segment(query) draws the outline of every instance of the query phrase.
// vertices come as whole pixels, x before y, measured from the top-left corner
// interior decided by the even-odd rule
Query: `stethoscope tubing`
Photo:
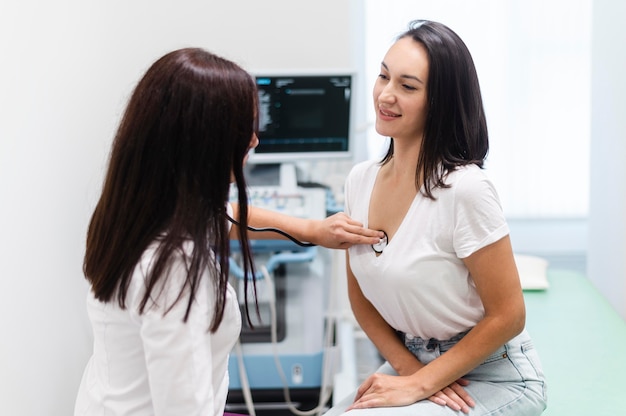
[[[312,243],[307,242],[303,242],[294,237],[288,233],[280,229],[273,227],[264,227],[260,228],[249,226],[245,227],[250,231],[255,232],[271,232],[279,234],[285,237],[290,240],[297,245],[303,247],[314,247],[317,245]],[[231,217],[227,213],[226,215],[227,219],[233,224],[238,226],[242,226],[239,222]]]

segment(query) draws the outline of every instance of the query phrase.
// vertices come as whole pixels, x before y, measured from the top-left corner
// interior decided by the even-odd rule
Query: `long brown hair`
[[[185,291],[189,291],[184,321],[188,318],[200,279],[209,270],[217,294],[211,331],[218,329],[224,314],[229,269],[230,241],[226,213],[231,177],[235,179],[239,195],[240,217],[239,237],[243,254],[245,273],[253,275],[253,267],[246,233],[247,209],[243,163],[251,138],[255,131],[256,86],[251,76],[236,64],[201,49],[187,48],[168,53],[153,64],[139,82],[130,99],[114,140],[102,193],[89,224],[83,270],[96,298],[104,302],[117,301],[123,309],[132,273],[146,248],[156,241],[157,247],[153,266],[148,273],[145,294],[142,299],[139,312],[143,312],[157,284],[167,278],[167,270],[174,256],[183,253],[183,243],[193,242],[193,249],[187,260],[187,276],[175,302],[181,301]]]

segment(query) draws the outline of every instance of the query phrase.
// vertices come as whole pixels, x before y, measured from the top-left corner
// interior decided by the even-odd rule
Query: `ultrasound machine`
[[[337,352],[333,344],[334,328],[328,312],[332,302],[331,251],[319,247],[298,245],[290,240],[251,240],[257,274],[257,295],[259,314],[255,310],[253,292],[248,293],[250,316],[254,328],[249,327],[245,315],[243,275],[238,259],[238,243],[233,243],[231,260],[231,282],[238,292],[243,325],[240,341],[231,353],[229,365],[229,392],[226,411],[262,415],[316,414],[329,401]],[[250,154],[246,169],[249,204],[304,218],[323,218],[335,210],[328,187],[320,183],[302,182],[297,163],[327,162],[334,160],[351,160],[351,147],[354,76],[350,71],[318,72],[304,73],[255,73],[259,97],[259,146]],[[233,190],[230,198],[237,199]]]

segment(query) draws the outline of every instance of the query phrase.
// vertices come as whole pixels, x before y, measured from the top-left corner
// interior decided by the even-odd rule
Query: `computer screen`
[[[249,163],[280,163],[325,158],[346,158],[351,156],[353,77],[352,73],[347,71],[331,73],[311,73],[285,74],[255,73],[259,97],[259,146],[250,153]]]

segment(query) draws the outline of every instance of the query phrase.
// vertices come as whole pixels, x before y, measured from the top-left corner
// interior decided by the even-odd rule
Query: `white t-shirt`
[[[164,289],[152,304],[140,315],[137,311],[145,290],[144,280],[154,256],[154,245],[144,253],[133,274],[127,296],[126,309],[121,309],[116,300],[105,304],[96,300],[90,292],[87,299],[87,307],[94,333],[94,350],[85,370],[75,406],[75,416],[172,415],[186,415],[219,416],[223,415],[228,389],[228,357],[241,331],[241,316],[235,292],[232,287],[228,286],[224,317],[219,329],[214,333],[208,331],[214,314],[215,292],[208,270],[201,278],[196,297],[187,322],[183,322],[188,299],[186,294],[164,317],[164,312],[178,294],[185,276],[182,256],[176,259]],[[192,250],[191,243],[184,249]]]
[[[408,334],[426,339],[446,340],[473,327],[484,315],[484,309],[468,270],[461,259],[507,235],[509,230],[495,189],[482,170],[475,165],[468,165],[450,173],[444,181],[452,187],[433,189],[436,200],[432,200],[418,193],[393,238],[378,258],[370,245],[356,245],[349,248],[350,265],[364,295],[392,327]],[[346,181],[346,213],[367,226],[370,198],[380,165],[375,161],[366,161],[354,166]]]

